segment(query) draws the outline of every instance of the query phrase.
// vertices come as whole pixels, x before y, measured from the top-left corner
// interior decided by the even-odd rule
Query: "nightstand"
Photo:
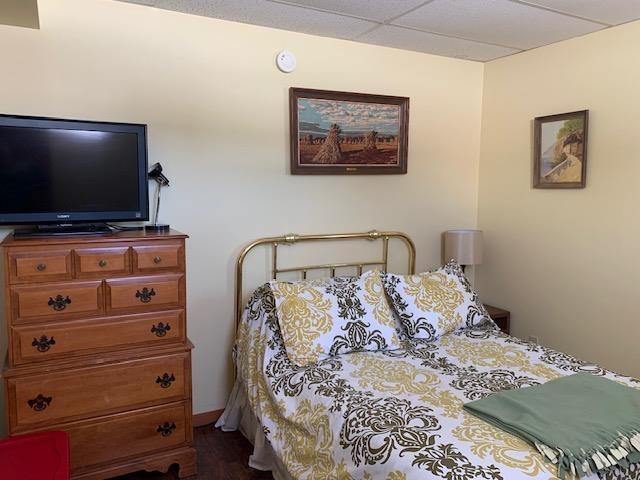
[[[506,310],[500,308],[485,304],[485,307],[489,315],[494,321],[501,330],[505,333],[510,334],[510,312]]]

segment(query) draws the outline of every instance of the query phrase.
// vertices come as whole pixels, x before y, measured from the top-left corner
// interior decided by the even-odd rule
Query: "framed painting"
[[[573,112],[534,118],[534,171],[533,188],[584,188],[586,184],[587,159],[588,119],[588,110]]]
[[[290,88],[291,174],[403,174],[407,172],[407,162],[409,98],[403,97],[376,95],[295,88]]]

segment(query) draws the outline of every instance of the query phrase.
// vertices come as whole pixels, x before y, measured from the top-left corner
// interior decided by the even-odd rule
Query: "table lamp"
[[[477,265],[482,263],[483,238],[481,230],[449,230],[444,233],[444,259],[445,263],[453,259],[462,266],[463,272],[467,265]]]

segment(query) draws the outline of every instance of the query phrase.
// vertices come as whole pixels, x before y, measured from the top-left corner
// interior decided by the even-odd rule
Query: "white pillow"
[[[397,349],[401,346],[397,331],[400,326],[392,312],[385,295],[380,272],[376,270],[364,272],[360,277],[340,277],[324,279],[289,282],[272,280],[270,284],[275,300],[278,319],[285,347],[290,361],[299,366],[305,366],[329,356],[356,351]]]
[[[445,334],[466,327],[472,327],[491,320],[477,294],[472,288],[458,264],[452,260],[446,265],[436,270],[414,275],[406,275],[384,274],[384,289],[390,298],[393,306],[409,337],[434,340]]]

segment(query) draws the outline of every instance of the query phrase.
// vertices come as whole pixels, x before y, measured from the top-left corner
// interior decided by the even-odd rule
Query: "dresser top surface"
[[[24,238],[17,239],[11,234],[7,235],[4,240],[0,243],[1,247],[16,247],[35,246],[58,245],[85,243],[102,243],[135,241],[148,240],[175,239],[185,239],[189,236],[176,230],[171,230],[168,232],[148,232],[144,230],[127,231],[115,232],[111,234],[101,235],[81,235],[55,236]]]

